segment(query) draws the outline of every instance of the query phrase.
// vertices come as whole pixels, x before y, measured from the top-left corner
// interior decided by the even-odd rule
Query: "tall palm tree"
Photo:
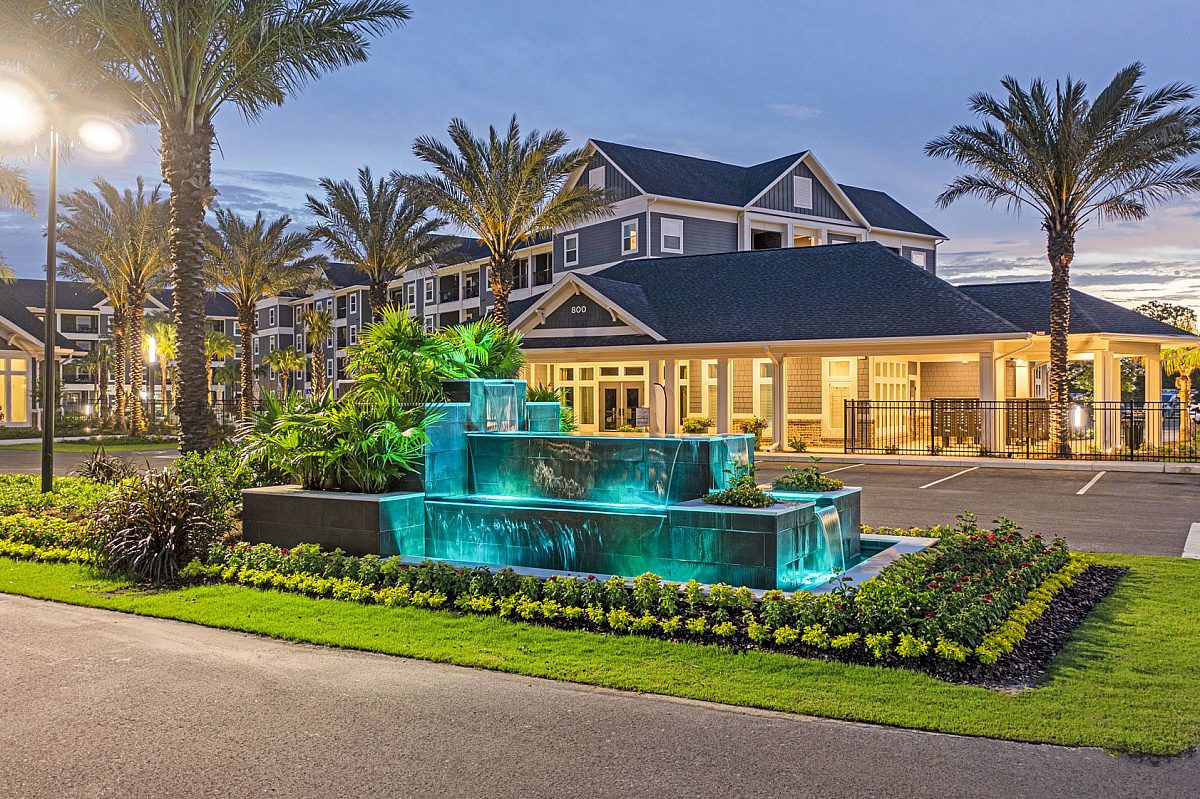
[[[1176,386],[1179,391],[1180,427],[1180,437],[1184,440],[1190,437],[1193,424],[1190,414],[1193,389],[1193,375],[1200,370],[1200,346],[1169,348],[1162,352],[1162,366],[1167,372],[1176,374]]]
[[[414,191],[447,218],[472,231],[489,251],[488,282],[494,296],[493,316],[501,325],[508,325],[508,298],[513,285],[515,253],[540,233],[574,225],[612,212],[613,200],[608,192],[590,187],[586,182],[565,188],[569,176],[588,162],[590,156],[583,148],[563,152],[570,139],[558,128],[543,134],[536,130],[522,138],[515,114],[503,136],[490,126],[487,139],[475,138],[462,119],[454,119],[447,130],[452,144],[447,145],[430,137],[419,137],[413,145],[414,154],[431,165],[436,173],[411,179]]]
[[[323,74],[367,59],[369,39],[402,24],[411,17],[408,6],[397,0],[152,0],[26,0],[32,11],[5,28],[28,40],[35,53],[69,51],[78,57],[75,71],[101,74],[126,91],[143,122],[159,126],[163,178],[170,188],[171,246],[176,321],[179,328],[181,448],[186,452],[211,447],[203,355],[205,213],[215,193],[211,183],[211,156],[215,138],[215,116],[229,104],[253,120]],[[87,49],[80,47],[81,30],[88,33]]]
[[[267,221],[260,211],[251,223],[231,211],[219,209],[207,243],[207,271],[212,284],[226,292],[236,309],[241,330],[241,377],[242,393],[241,414],[242,420],[250,420],[254,395],[254,370],[252,344],[257,331],[257,303],[265,298],[308,287],[318,282],[323,276],[321,270],[327,263],[325,255],[309,255],[314,242],[313,234],[306,232],[287,232],[291,219],[286,216]]]
[[[210,387],[214,384],[213,361],[219,360],[223,361],[235,355],[236,348],[233,339],[221,331],[209,330],[204,335],[204,346],[206,365],[206,385]]]
[[[404,179],[395,174],[374,181],[369,167],[358,169],[357,185],[348,180],[336,181],[323,177],[319,183],[326,196],[322,201],[308,194],[307,208],[322,221],[312,227],[311,231],[326,243],[334,259],[349,263],[368,278],[372,319],[376,321],[388,301],[388,284],[391,279],[409,270],[426,263],[447,249],[447,238],[433,235],[446,224],[445,220],[430,216],[430,205],[409,195]]]
[[[108,421],[108,401],[107,397],[108,377],[112,364],[112,354],[106,341],[100,340],[93,349],[78,361],[91,375],[96,398],[96,414],[103,424]]]
[[[89,282],[108,297],[115,307],[121,308],[124,331],[124,357],[117,359],[128,364],[130,386],[127,405],[130,432],[135,435],[143,429],[143,413],[139,398],[143,380],[142,331],[146,300],[151,292],[164,285],[170,274],[167,205],[158,187],[147,194],[142,178],[137,178],[136,191],[128,189],[122,192],[103,179],[94,180],[95,193],[80,189],[59,198],[63,209],[59,228],[60,270],[65,276]]]
[[[287,347],[271,351],[263,359],[263,364],[275,370],[278,374],[280,386],[280,398],[286,397],[288,392],[288,382],[293,373],[304,369],[306,361],[304,354],[295,348]]]
[[[301,321],[304,327],[310,354],[312,392],[314,396],[322,396],[326,390],[326,374],[322,357],[324,342],[333,335],[334,329],[332,312],[319,309],[314,305],[310,304],[301,311]]]
[[[0,161],[0,205],[6,205],[26,212],[35,216],[35,198],[22,170]],[[5,261],[0,253],[0,282],[14,282],[15,274]]]
[[[172,319],[168,316],[157,315],[148,321],[146,328],[147,339],[153,338],[159,367],[163,414],[164,420],[167,416],[170,405],[168,398],[168,378],[170,365],[178,356],[178,344],[177,329]]]
[[[1086,83],[1069,78],[1050,87],[1039,78],[1024,89],[1013,76],[1001,81],[1007,97],[1000,99],[979,92],[968,101],[973,112],[985,119],[980,126],[959,125],[927,143],[925,151],[930,156],[950,159],[971,171],[956,177],[936,199],[942,208],[965,196],[979,197],[992,206],[1003,201],[1010,211],[1030,210],[1040,217],[1047,239],[1047,254],[1051,269],[1050,316],[1050,366],[1051,434],[1063,454],[1069,454],[1068,337],[1070,313],[1069,272],[1079,231],[1091,220],[1138,220],[1147,217],[1149,208],[1174,196],[1200,190],[1200,167],[1179,163],[1200,151],[1200,107],[1186,104],[1195,97],[1195,88],[1178,82],[1148,92],[1142,85],[1144,66],[1137,62],[1125,68],[1092,101],[1086,98]]]

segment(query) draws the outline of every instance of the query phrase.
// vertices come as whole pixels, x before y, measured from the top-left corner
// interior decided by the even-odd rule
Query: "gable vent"
[[[794,207],[804,209],[809,209],[813,208],[813,182],[811,178],[798,176],[793,176],[793,192],[794,198],[793,203]]]

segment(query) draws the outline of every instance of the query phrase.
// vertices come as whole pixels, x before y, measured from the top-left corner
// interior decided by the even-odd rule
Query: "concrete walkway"
[[[7,640],[0,657],[6,687],[0,693],[0,797],[218,797],[245,796],[598,797],[1049,797],[1194,797],[1200,781],[1200,759],[1194,757],[1158,762],[1112,757],[1098,750],[1017,744],[822,720],[603,690],[383,656],[292,644],[182,624],[0,595],[0,625]]]

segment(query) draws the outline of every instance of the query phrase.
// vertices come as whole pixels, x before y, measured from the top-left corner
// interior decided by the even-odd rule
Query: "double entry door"
[[[643,400],[644,390],[642,383],[615,382],[613,383],[600,383],[599,388],[601,397],[602,411],[601,429],[605,431],[617,431],[623,426],[636,426],[636,408],[645,405]]]

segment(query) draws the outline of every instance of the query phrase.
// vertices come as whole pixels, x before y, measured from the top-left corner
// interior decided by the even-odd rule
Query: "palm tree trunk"
[[[253,408],[255,384],[252,343],[256,334],[256,326],[257,316],[254,308],[242,310],[239,314],[239,325],[241,329],[241,349],[240,372],[241,394],[239,413],[241,421],[250,421]]]
[[[142,326],[145,297],[133,298],[129,310],[126,335],[129,361],[130,383],[128,401],[130,422],[129,427],[130,434],[135,436],[143,432],[144,420],[141,393],[143,383]]]
[[[102,359],[99,367],[98,378],[98,396],[99,407],[98,412],[102,425],[107,425],[109,421],[109,412],[108,389],[109,375],[107,359]]]
[[[211,447],[210,412],[207,401],[207,392],[202,383],[205,372],[203,339],[205,326],[203,266],[204,260],[204,215],[213,195],[211,184],[211,155],[214,138],[213,128],[209,120],[201,120],[191,131],[182,119],[170,120],[161,129],[162,174],[170,189],[170,244],[173,267],[174,313],[178,334],[177,362],[179,375],[176,404],[180,425],[180,447],[183,452],[204,451]]]
[[[127,326],[122,311],[114,311],[114,347],[113,351],[114,367],[114,376],[115,406],[113,422],[113,427],[119,430],[126,428],[127,400],[125,386],[127,371]]]
[[[318,343],[318,346],[311,348],[310,365],[312,376],[311,380],[313,396],[314,398],[322,396],[325,390],[324,382],[325,378],[324,365],[320,353],[320,347]]]
[[[165,359],[160,359],[161,386],[162,390],[162,421],[165,426],[167,420],[168,412],[167,373],[167,363]]]
[[[1050,432],[1051,441],[1055,442],[1060,456],[1069,457],[1071,453],[1069,438],[1069,392],[1068,369],[1070,310],[1069,270],[1074,256],[1074,240],[1073,225],[1061,229],[1051,229],[1048,234],[1047,253],[1052,269],[1050,291],[1050,351],[1049,396],[1051,409]]]
[[[368,300],[371,307],[371,321],[378,322],[384,309],[388,304],[387,285],[386,281],[373,280],[369,286]],[[436,280],[436,276],[428,279]]]
[[[492,259],[489,265],[488,274],[489,286],[493,294],[493,307],[491,313],[494,322],[506,328],[509,324],[508,301],[512,286],[512,259],[508,257],[498,257]]]

